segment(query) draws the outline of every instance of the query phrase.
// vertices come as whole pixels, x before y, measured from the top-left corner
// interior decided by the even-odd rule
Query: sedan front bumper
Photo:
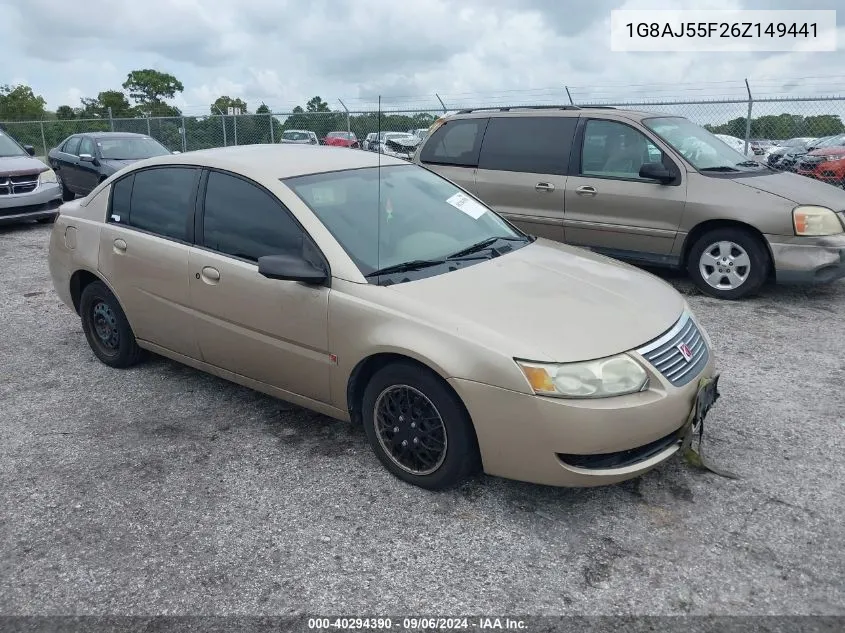
[[[651,387],[645,392],[604,399],[558,399],[520,393],[472,381],[453,378],[448,381],[466,405],[476,430],[484,471],[490,475],[552,486],[583,487],[613,484],[642,475],[678,452],[682,438],[680,432],[690,415],[698,389],[698,379],[677,389],[651,367],[647,366]],[[699,376],[711,377],[714,373],[712,354]]]

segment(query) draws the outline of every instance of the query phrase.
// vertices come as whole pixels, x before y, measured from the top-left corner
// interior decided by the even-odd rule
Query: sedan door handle
[[[206,266],[202,270],[202,279],[208,283],[217,283],[220,279],[220,274],[218,270],[214,268]]]
[[[121,254],[126,252],[127,248],[127,243],[122,239],[119,238],[114,240],[114,248],[116,253]]]
[[[554,191],[555,189],[554,185],[549,183],[544,182],[540,182],[535,185],[535,190],[540,191]]]
[[[590,186],[584,185],[586,186],[581,186],[576,189],[576,194],[583,196],[594,196],[598,193],[594,186]]]

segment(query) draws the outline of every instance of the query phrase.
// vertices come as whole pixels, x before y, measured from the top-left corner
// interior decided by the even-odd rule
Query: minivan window
[[[209,174],[205,196],[202,243],[206,247],[227,255],[257,262],[259,257],[277,254],[303,254],[304,233],[280,201],[263,189],[243,179],[224,173],[214,171]]]
[[[120,222],[157,235],[181,241],[188,241],[188,229],[193,217],[193,203],[198,172],[196,168],[176,167],[146,169],[135,172],[128,217],[121,217]],[[114,207],[110,215],[115,216]],[[116,198],[113,194],[113,205]]]
[[[643,119],[643,124],[658,135],[677,151],[694,167],[700,171],[722,172],[726,173],[756,171],[767,169],[764,165],[733,149],[726,143],[702,127],[682,117],[655,117]]]
[[[631,179],[640,179],[639,173],[642,166],[647,162],[663,163],[663,152],[641,132],[626,124],[609,120],[590,120],[586,122],[581,159],[581,175]]]
[[[78,149],[80,142],[80,137],[76,136],[70,138],[65,144],[62,151],[69,154],[74,155],[78,155]]]
[[[525,116],[521,117],[499,117],[491,118],[483,139],[478,165],[480,169],[563,175],[567,173],[571,145],[578,119],[574,117],[544,117]]]
[[[478,163],[480,147],[488,119],[478,119],[474,118],[447,121],[438,127],[421,150],[420,159],[422,163],[475,167]]]

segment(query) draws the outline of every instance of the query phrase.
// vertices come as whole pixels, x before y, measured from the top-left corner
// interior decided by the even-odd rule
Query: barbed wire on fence
[[[378,130],[403,132],[427,127],[445,111],[547,105],[610,106],[658,112],[685,117],[717,133],[726,134],[746,141],[759,138],[782,140],[797,137],[821,137],[845,132],[845,96],[818,96],[669,100],[656,97],[641,99],[580,101],[570,93],[564,100],[527,100],[523,102],[503,97],[481,101],[446,99],[439,94],[434,102],[413,107],[402,103],[390,103],[379,110],[355,104],[348,109],[312,112],[285,111],[268,113],[231,115],[225,114],[182,115],[177,117],[103,118],[0,122],[0,127],[22,144],[33,145],[43,157],[70,135],[85,132],[131,132],[151,136],[171,150],[182,152],[221,146],[280,142],[284,130],[303,129],[313,131],[321,138],[333,131],[352,132],[359,141]]]

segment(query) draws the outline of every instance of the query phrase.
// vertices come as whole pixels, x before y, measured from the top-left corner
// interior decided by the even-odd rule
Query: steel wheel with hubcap
[[[103,282],[96,281],[87,285],[83,290],[80,298],[79,309],[83,330],[93,352],[104,364],[117,368],[124,368],[136,364],[142,356],[142,349],[138,346],[128,321],[117,299]]]
[[[385,366],[375,372],[365,388],[361,404],[364,427],[371,446],[386,469],[404,481],[427,489],[441,489],[455,485],[480,468],[477,441],[472,423],[460,399],[444,380],[427,368],[411,361],[396,361]]]
[[[727,227],[710,231],[698,238],[689,251],[687,269],[691,278],[702,291],[712,296],[727,299],[739,299],[759,289],[765,281],[769,268],[769,258],[767,249],[760,239],[749,231],[739,227]]]

